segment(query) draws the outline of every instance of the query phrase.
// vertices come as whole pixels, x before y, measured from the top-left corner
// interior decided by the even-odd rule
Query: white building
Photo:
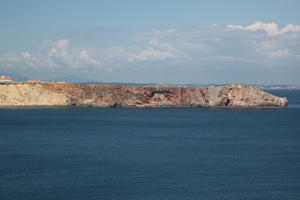
[[[12,78],[8,76],[0,76],[0,83],[8,83],[12,82]]]

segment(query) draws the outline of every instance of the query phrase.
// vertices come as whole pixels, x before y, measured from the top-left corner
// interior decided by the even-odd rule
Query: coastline
[[[288,107],[288,99],[275,96],[256,87],[242,84],[227,84],[218,86],[202,87],[177,87],[155,86],[131,86],[119,85],[97,84],[79,84],[55,82],[43,82],[39,83],[6,83],[0,85],[0,107],[70,107],[115,108],[195,108],[238,109],[275,109]]]

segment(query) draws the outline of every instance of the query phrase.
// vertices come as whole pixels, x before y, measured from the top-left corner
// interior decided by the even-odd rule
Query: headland
[[[93,107],[114,107],[143,108],[147,107],[154,108],[191,107],[214,108],[285,108],[289,105],[287,99],[283,97],[278,97],[271,94],[256,87],[242,84],[230,84],[206,87],[179,87],[157,86],[132,86],[118,85],[96,84],[82,84],[53,82],[31,82],[27,83],[4,83],[0,84],[0,107],[28,106],[70,106]]]

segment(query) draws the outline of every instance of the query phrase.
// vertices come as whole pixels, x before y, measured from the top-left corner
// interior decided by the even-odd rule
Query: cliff
[[[49,82],[42,83],[16,83],[0,84],[0,106],[79,106],[102,107],[213,107],[236,108],[282,108],[287,107],[288,103],[286,98],[282,98],[274,96],[256,87],[239,84],[224,85],[220,86],[196,88],[188,87],[162,87],[140,86],[122,86],[112,85],[90,84],[78,84]]]

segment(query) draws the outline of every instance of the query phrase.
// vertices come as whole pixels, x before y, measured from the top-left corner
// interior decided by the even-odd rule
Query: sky
[[[125,0],[28,0],[24,1],[14,0],[0,0],[0,72],[47,80],[71,81],[82,82],[88,81],[107,82],[166,83],[222,84],[227,83],[264,84],[300,84],[299,76],[300,72],[300,1],[296,0],[208,0],[180,0]]]

